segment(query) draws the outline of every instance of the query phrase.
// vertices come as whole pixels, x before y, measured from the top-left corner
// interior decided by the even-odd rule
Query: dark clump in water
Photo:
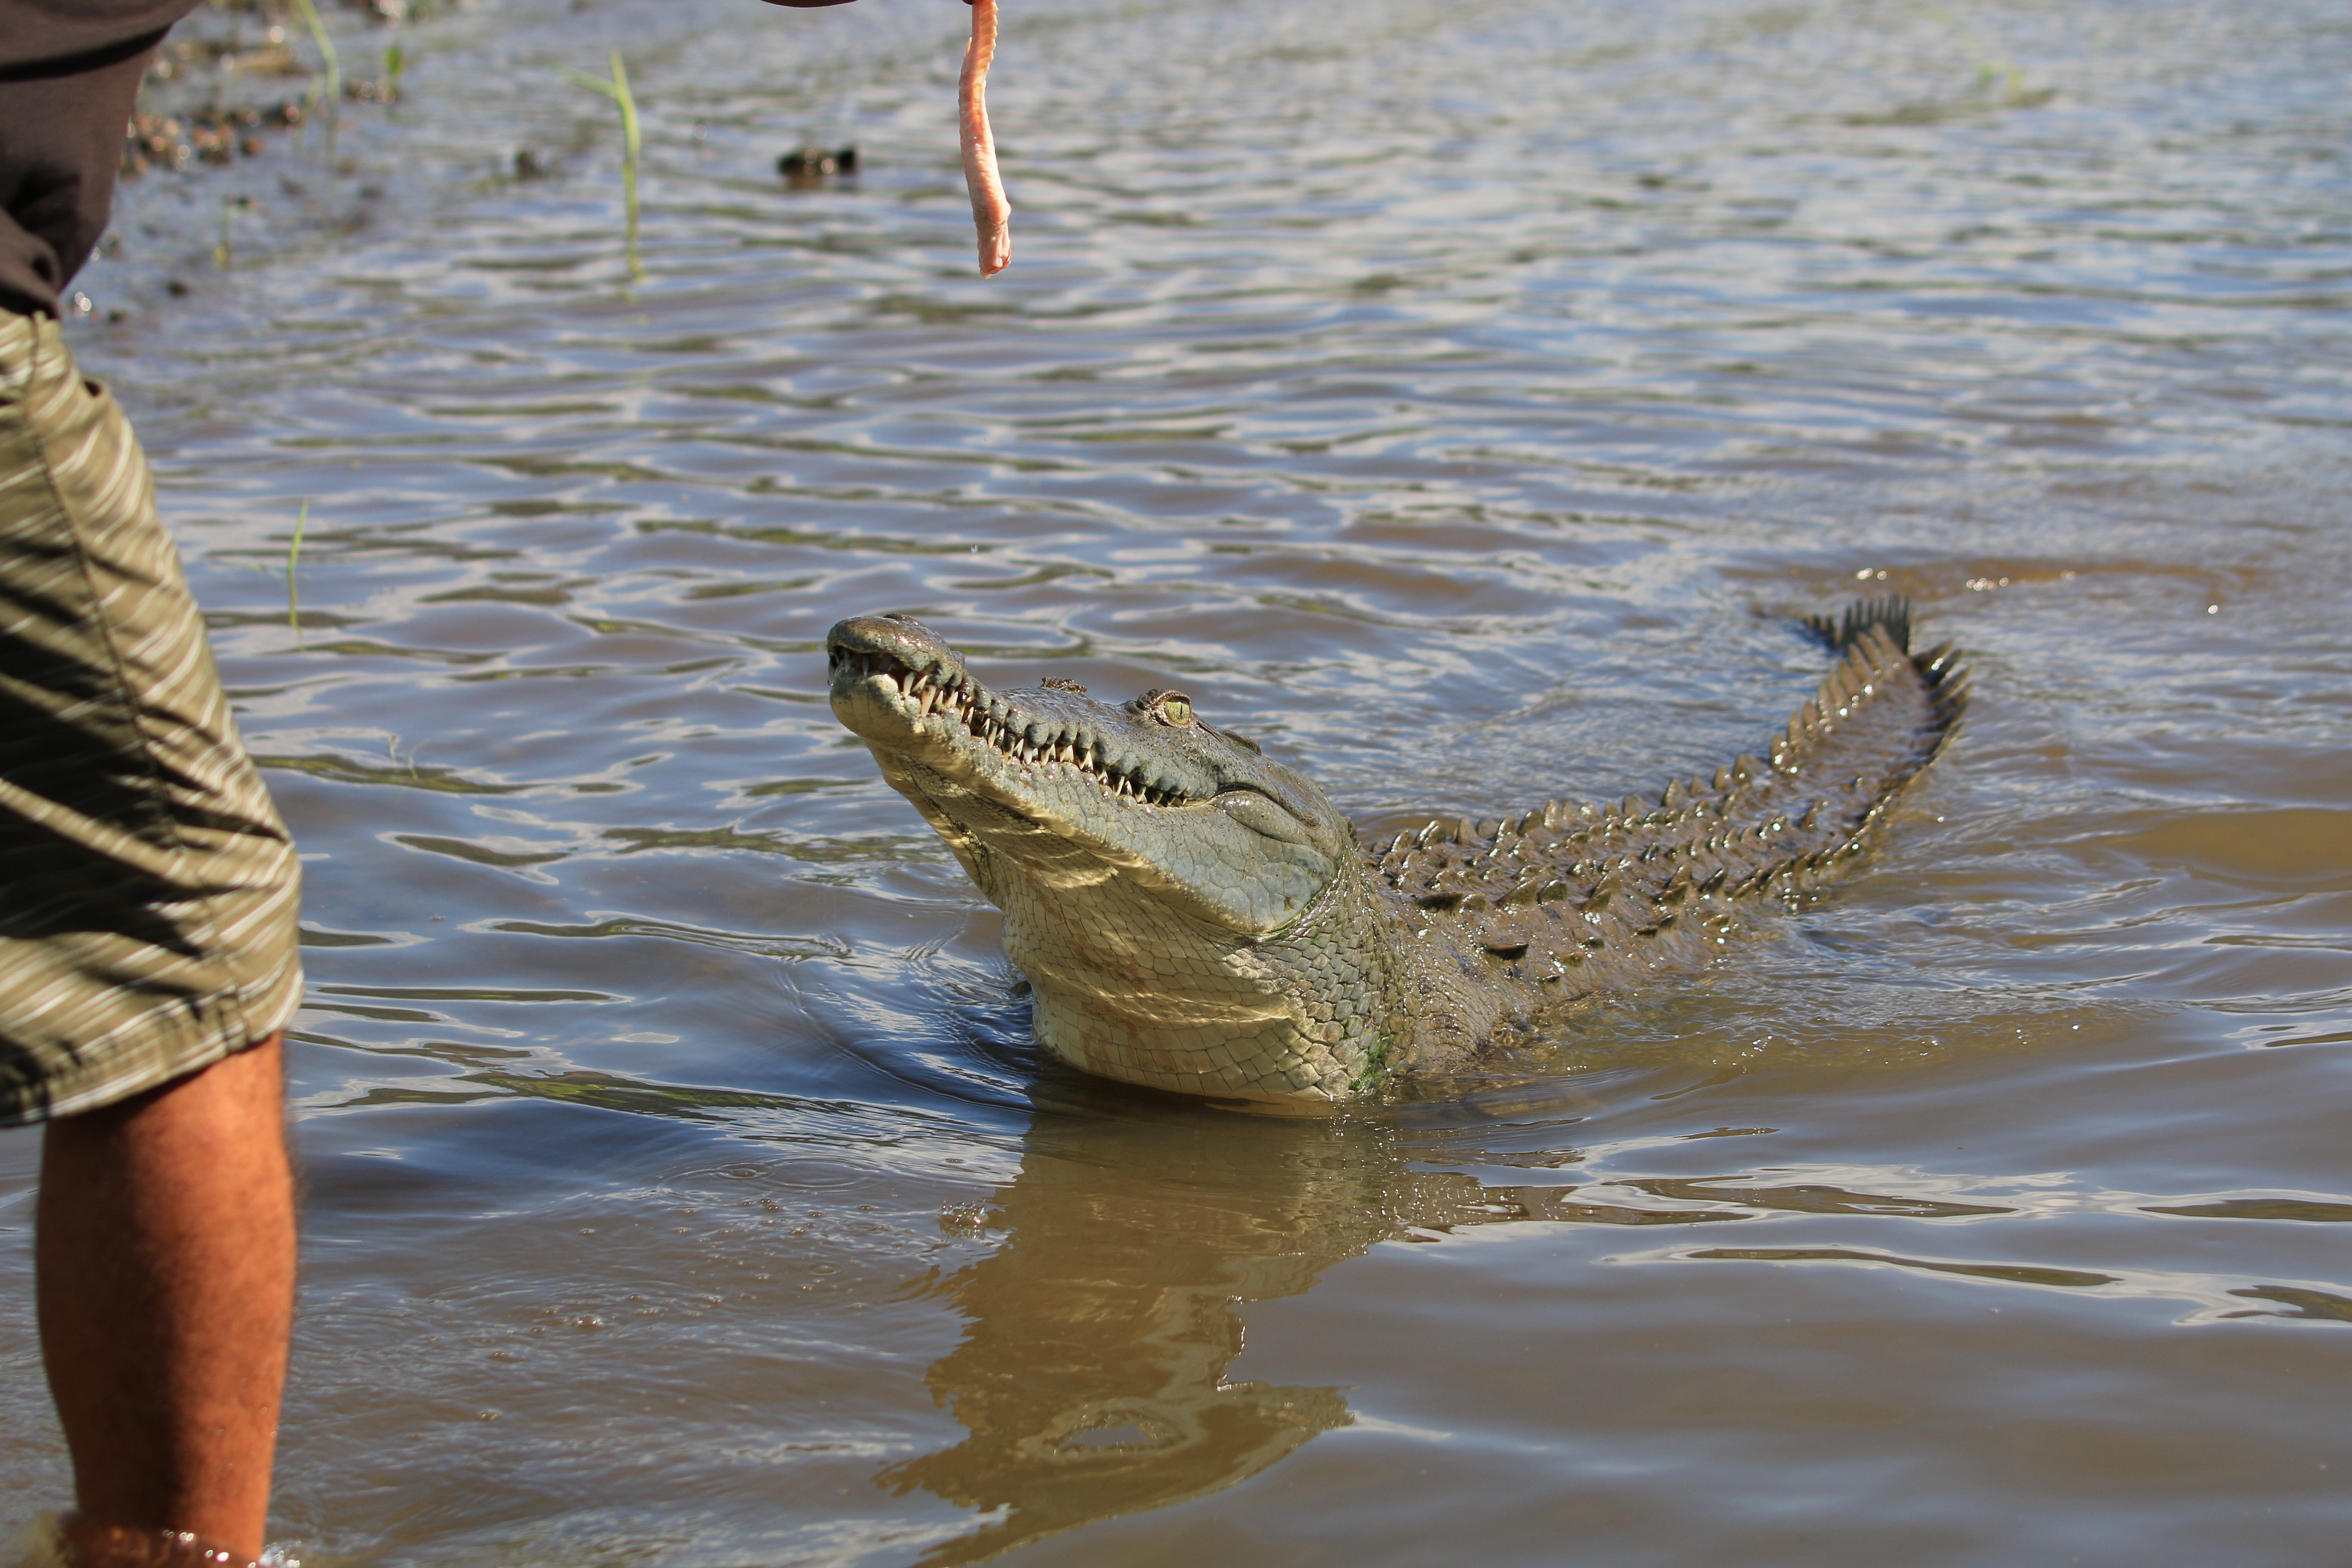
[[[856,176],[859,167],[857,149],[853,145],[831,149],[803,147],[782,153],[777,161],[777,171],[793,189],[813,188],[824,183],[828,178]]]

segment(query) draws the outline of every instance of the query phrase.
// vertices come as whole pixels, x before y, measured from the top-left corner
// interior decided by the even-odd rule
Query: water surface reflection
[[[1019,1174],[969,1216],[1001,1237],[995,1252],[930,1286],[968,1320],[961,1344],[929,1367],[927,1386],[970,1434],[954,1447],[885,1468],[878,1479],[894,1490],[918,1487],[991,1517],[985,1527],[927,1554],[926,1563],[967,1563],[1072,1526],[1218,1491],[1264,1469],[1317,1435],[1349,1420],[1342,1390],[1227,1382],[1225,1371],[1243,1347],[1241,1306],[1306,1290],[1328,1263],[1358,1254],[1393,1230],[1391,1187],[1401,1168],[1374,1126],[1240,1117],[1123,1096],[1041,1109],[1024,1142]]]
[[[1433,1168],[1430,1156],[1569,1171],[1586,1158],[1576,1147],[1526,1136],[1538,1128],[1563,1137],[1577,1118],[1555,1113],[1602,1103],[1581,1088],[1486,1092],[1413,1111],[1330,1119],[1240,1113],[1051,1075],[1023,1143],[1018,1174],[981,1202],[949,1206],[942,1226],[989,1237],[992,1253],[915,1288],[950,1303],[966,1321],[960,1344],[930,1365],[924,1383],[969,1434],[953,1446],[886,1467],[877,1479],[894,1492],[919,1488],[983,1516],[982,1527],[930,1549],[924,1564],[971,1563],[1075,1526],[1205,1496],[1248,1479],[1317,1436],[1351,1422],[1346,1388],[1231,1380],[1249,1307],[1307,1292],[1326,1270],[1385,1241],[1433,1241],[1468,1227],[1529,1223],[1633,1227],[1707,1226],[1786,1214],[1952,1218],[2013,1215],[2008,1205],[1849,1190],[1826,1181],[1761,1184],[1750,1177],[1619,1178],[1583,1196],[1591,1182],[1486,1182],[1465,1171]],[[2113,1277],[2011,1266],[1922,1263],[1914,1266],[2021,1283],[2105,1285]],[[1508,1152],[1477,1148],[1482,1128],[1515,1131]],[[1768,1255],[1710,1247],[1684,1254],[1700,1259]],[[1782,1248],[1772,1257],[1828,1256]]]

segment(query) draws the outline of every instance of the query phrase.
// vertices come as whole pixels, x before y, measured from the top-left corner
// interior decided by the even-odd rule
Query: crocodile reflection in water
[[[1465,1173],[1415,1169],[1407,1134],[1392,1122],[1243,1116],[1104,1089],[1070,1086],[1076,1103],[1040,1111],[1027,1137],[1020,1173],[996,1194],[989,1222],[1005,1237],[998,1250],[948,1279],[942,1291],[969,1319],[961,1344],[929,1369],[928,1386],[970,1434],[951,1447],[887,1468],[877,1479],[897,1492],[918,1489],[998,1516],[923,1557],[924,1568],[974,1562],[1065,1529],[1216,1492],[1257,1474],[1317,1436],[1351,1421],[1343,1390],[1225,1381],[1244,1338],[1237,1309],[1307,1291],[1324,1269],[1409,1233],[1529,1219],[1666,1225],[1743,1218],[1731,1207],[1632,1209],[1574,1202],[1572,1186],[1489,1187]]]

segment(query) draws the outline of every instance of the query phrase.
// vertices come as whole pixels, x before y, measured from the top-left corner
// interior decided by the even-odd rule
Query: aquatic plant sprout
[[[640,282],[646,276],[639,254],[640,215],[637,175],[641,143],[640,122],[622,58],[616,49],[609,54],[610,82],[560,66],[557,70],[572,82],[609,97],[616,105],[621,118],[624,139],[623,170],[625,220],[625,253],[629,279]]]
[[[324,76],[319,97],[330,107],[331,114],[340,103],[342,94],[342,79],[338,54],[312,0],[293,0],[294,8],[304,22],[321,58]],[[330,137],[332,132],[331,121]]]
[[[288,592],[289,625],[297,633],[298,648],[301,646],[302,636],[299,615],[297,575],[299,552],[310,502],[306,497],[301,503],[286,558],[285,572]]]

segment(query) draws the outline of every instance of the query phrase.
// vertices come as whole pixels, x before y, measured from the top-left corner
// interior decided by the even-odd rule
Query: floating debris
[[[329,122],[331,156],[337,106],[343,101],[388,103],[397,98],[407,53],[397,45],[386,50],[383,79],[346,78],[314,0],[296,0],[295,14],[306,26],[318,57],[315,65],[300,57],[286,26],[274,22],[256,32],[233,13],[252,8],[215,1],[159,49],[142,83],[141,106],[128,123],[119,174],[131,179],[157,168],[186,173],[198,164],[224,164],[267,151],[271,135],[324,117]],[[270,79],[310,79],[297,97],[234,102]],[[361,5],[380,20],[401,19],[379,6]]]
[[[806,188],[823,184],[829,177],[851,177],[859,172],[859,156],[855,145],[830,150],[805,146],[782,153],[777,161],[777,172],[795,188]]]
[[[152,111],[135,112],[128,125],[120,174],[133,178],[156,167],[183,172],[197,162],[224,165],[240,155],[254,156],[267,150],[266,133],[300,126],[306,114],[303,103],[289,100],[265,106],[203,106],[181,117]]]

